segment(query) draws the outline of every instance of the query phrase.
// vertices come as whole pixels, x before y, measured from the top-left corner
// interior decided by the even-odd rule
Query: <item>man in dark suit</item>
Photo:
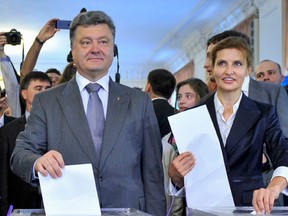
[[[15,119],[16,119],[15,117],[6,115],[4,111],[8,106],[7,101],[7,97],[5,96],[3,97],[1,97],[0,100],[0,128],[4,125],[14,120]]]
[[[167,70],[163,69],[156,69],[149,72],[148,77],[147,83],[145,89],[145,90],[149,95],[152,100],[155,113],[157,118],[158,124],[160,129],[161,137],[163,137],[171,131],[170,125],[168,121],[168,117],[174,114],[178,111],[168,103],[168,99],[169,100],[175,88],[176,84],[176,80],[173,74]]]
[[[25,76],[20,85],[20,91],[22,99],[25,101],[26,111],[25,115],[22,116],[9,123],[4,125],[0,130],[0,155],[1,153],[0,162],[0,197],[1,215],[5,214],[11,204],[16,208],[21,209],[34,209],[41,208],[41,196],[39,192],[38,187],[34,187],[29,184],[25,182],[17,176],[13,174],[10,168],[10,158],[13,150],[15,146],[16,139],[19,133],[25,129],[26,120],[30,112],[32,104],[33,99],[35,94],[43,91],[51,87],[51,80],[45,73],[41,72],[31,72]]]
[[[88,163],[92,164],[100,204],[101,208],[135,208],[156,215],[166,215],[163,173],[161,159],[162,149],[161,138],[156,118],[151,101],[147,94],[114,82],[109,78],[108,71],[112,63],[114,55],[113,51],[115,36],[115,27],[110,17],[101,11],[90,11],[76,15],[70,26],[70,37],[72,54],[77,71],[76,75],[70,81],[35,96],[31,113],[24,131],[17,138],[16,145],[11,158],[11,170],[27,182],[37,184],[37,179],[35,173],[39,172],[45,176],[50,175],[54,178],[60,178],[65,165],[81,164]],[[97,94],[100,99],[104,114],[104,131],[101,135],[102,141],[101,146],[94,146],[93,136],[90,130],[86,114],[89,107],[89,94],[85,87],[93,82],[101,86]],[[96,150],[100,148],[100,156],[96,156]],[[88,119],[93,121],[97,124],[96,119]],[[38,40],[45,41],[45,37]]]

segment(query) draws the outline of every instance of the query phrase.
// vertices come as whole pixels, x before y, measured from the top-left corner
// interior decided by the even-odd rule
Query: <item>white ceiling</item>
[[[120,70],[123,79],[144,79],[150,70],[161,67],[168,68],[171,63],[176,57],[181,55],[185,49],[184,42],[194,31],[203,32],[206,27],[222,19],[243,0],[183,0],[179,1],[165,0],[96,0],[51,0],[47,1],[33,0],[1,0],[0,27],[0,31],[10,31],[11,28],[15,28],[22,33],[24,40],[26,54],[34,39],[38,32],[47,21],[52,18],[57,18],[65,20],[71,20],[84,7],[88,10],[102,10],[112,17],[116,26],[116,41],[119,50]],[[69,51],[69,35],[67,30],[61,30],[51,39],[45,43],[37,63],[36,69],[45,71],[48,68],[55,67],[62,71],[67,63],[66,58]],[[7,45],[5,49],[7,53],[11,58],[18,71],[21,60],[22,52],[21,46],[15,46]],[[113,78],[116,70],[115,59],[110,72]]]

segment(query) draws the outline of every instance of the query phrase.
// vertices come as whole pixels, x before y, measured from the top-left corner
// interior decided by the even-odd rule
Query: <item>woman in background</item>
[[[184,190],[182,189],[184,185],[184,177],[193,167],[195,163],[195,159],[191,152],[184,152],[179,154],[175,140],[173,134],[169,134],[162,139],[163,151],[163,155],[162,160],[165,179],[165,186],[168,209],[170,210],[168,215],[179,216],[186,215],[185,208],[186,207]],[[192,107],[198,105],[200,99],[209,93],[207,85],[201,80],[196,78],[191,78],[178,83],[176,87],[176,91],[178,107],[180,112]],[[188,165],[189,169],[186,169]],[[171,204],[173,200],[173,206]]]
[[[196,106],[199,102],[201,98],[202,98],[209,93],[207,85],[201,80],[197,78],[189,78],[189,79],[179,82],[176,87],[176,91],[178,107],[180,112],[181,112],[189,108]]]

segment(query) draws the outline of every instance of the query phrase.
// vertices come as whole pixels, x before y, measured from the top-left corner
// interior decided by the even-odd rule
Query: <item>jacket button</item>
[[[101,176],[99,176],[98,180],[102,182],[103,181],[103,177]]]

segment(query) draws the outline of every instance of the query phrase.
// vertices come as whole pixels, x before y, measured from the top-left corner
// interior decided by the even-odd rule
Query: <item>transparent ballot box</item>
[[[242,206],[244,207],[222,207],[206,208],[208,209],[202,208],[201,210],[188,208],[186,210],[188,216],[196,215],[197,216],[223,216],[234,215],[232,216],[239,215],[243,216],[246,215],[252,215],[254,214],[250,214],[254,211],[254,209],[251,205],[251,207]],[[288,207],[276,206],[275,206],[270,214],[264,214],[267,215],[288,215]]]
[[[244,215],[249,216],[253,215],[254,214],[250,214],[254,211],[253,207],[216,207],[207,209],[203,208],[199,209],[195,209],[187,208],[186,211],[188,216],[235,216],[239,215],[244,216]],[[272,215],[270,216],[277,215],[286,215],[288,216],[288,207],[284,207],[276,206],[277,207],[273,207],[273,209],[271,213],[269,214],[264,214],[267,215]]]
[[[102,208],[101,211],[101,216],[133,216],[148,216],[151,215],[135,209],[127,208]],[[14,209],[11,215],[12,216],[45,216],[45,211],[42,209]],[[79,216],[93,216],[91,215],[76,215]],[[65,215],[68,216],[70,215]]]

